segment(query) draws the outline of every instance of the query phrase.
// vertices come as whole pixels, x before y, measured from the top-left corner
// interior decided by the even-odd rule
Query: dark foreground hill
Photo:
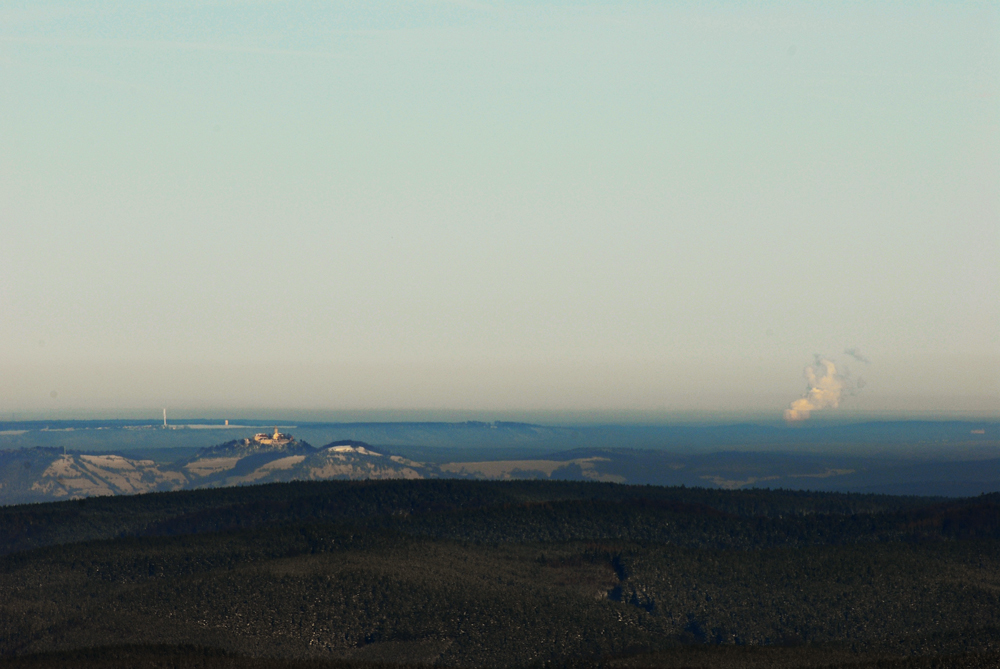
[[[493,666],[834,667],[1000,666],[1000,494],[957,500],[759,490],[733,491],[570,482],[419,480],[303,482],[105,498],[0,509],[0,647],[9,666],[348,667],[391,665]]]

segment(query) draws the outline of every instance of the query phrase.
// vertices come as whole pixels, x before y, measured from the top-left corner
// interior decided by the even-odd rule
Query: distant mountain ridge
[[[1000,459],[984,448],[980,459],[929,459],[798,452],[723,450],[704,452],[630,447],[611,438],[601,447],[578,445],[569,449],[424,447],[378,446],[357,438],[335,438],[319,449],[276,428],[273,432],[169,454],[170,463],[137,456],[127,451],[87,451],[39,446],[0,450],[0,505],[51,501],[89,497],[245,485],[298,480],[459,478],[495,480],[528,479],[595,481],[636,484],[679,485],[731,489],[758,487],[808,490],[962,497],[1000,490]],[[511,429],[527,441],[550,428],[517,424],[462,424],[454,429],[492,435]],[[421,430],[445,429],[438,424],[418,426]]]
[[[182,473],[160,466],[152,460],[132,459],[116,454],[66,453],[58,449],[37,448],[0,452],[0,503],[8,504],[111,495],[130,494],[181,489],[187,481]]]
[[[354,479],[411,479],[440,477],[440,468],[394,455],[386,455],[361,442],[349,440],[336,441],[318,449],[305,442],[294,440],[278,445],[267,445],[243,438],[201,449],[193,456],[168,465],[161,465],[151,460],[131,458],[122,455],[69,452],[48,448],[37,448],[0,451],[0,505],[102,496],[301,480]]]

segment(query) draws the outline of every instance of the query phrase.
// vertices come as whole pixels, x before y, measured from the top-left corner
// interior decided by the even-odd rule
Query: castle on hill
[[[279,446],[288,444],[294,440],[291,434],[285,433],[280,433],[275,426],[273,434],[265,433],[259,433],[255,434],[252,440],[248,439],[244,440],[247,445],[254,443]]]

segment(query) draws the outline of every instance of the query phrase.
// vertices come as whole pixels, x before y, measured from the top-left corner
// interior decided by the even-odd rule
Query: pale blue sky
[[[1000,84],[1000,10],[995,3],[749,3],[239,2],[33,2],[0,5],[0,413],[111,410],[131,415],[166,405],[202,412],[239,408],[519,411],[759,411],[776,416],[804,391],[803,368],[819,352],[869,382],[839,412],[997,412],[1000,405]],[[842,353],[859,346],[870,366]]]

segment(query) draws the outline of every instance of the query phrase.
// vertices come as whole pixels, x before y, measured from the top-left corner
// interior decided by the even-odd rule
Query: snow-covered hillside
[[[64,453],[55,449],[33,448],[0,452],[0,504],[49,501],[97,496],[254,484],[296,480],[352,479],[415,479],[441,476],[440,468],[397,456],[382,454],[359,442],[334,443],[318,450],[303,442],[271,446],[235,441],[203,449],[194,457],[169,465],[111,454]]]

